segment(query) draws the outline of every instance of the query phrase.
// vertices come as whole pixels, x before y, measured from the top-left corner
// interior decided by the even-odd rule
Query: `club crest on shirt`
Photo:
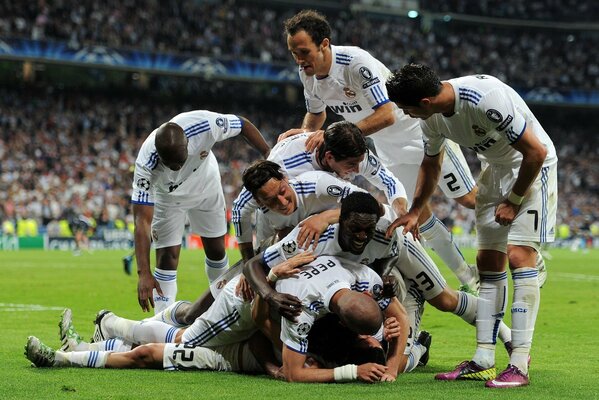
[[[482,128],[477,125],[472,125],[472,128],[474,132],[477,136],[484,136],[486,135],[486,131]]]
[[[344,94],[349,98],[354,98],[356,96],[356,92],[352,90],[348,87],[344,87],[343,90]]]
[[[311,328],[310,324],[305,322],[301,323],[300,323],[297,328],[297,333],[301,336],[307,336]]]
[[[207,151],[201,151],[199,155],[201,159],[205,159],[209,154],[209,152]]]
[[[379,300],[382,298],[383,292],[383,288],[380,284],[376,284],[373,286],[372,293],[373,297],[375,300]]]
[[[493,122],[498,123],[502,121],[503,119],[503,117],[500,112],[494,109],[490,109],[486,111],[486,115],[490,121],[491,120]]]
[[[150,182],[148,179],[144,178],[141,178],[137,180],[137,184],[138,188],[143,189],[141,190],[148,191],[150,188]]]
[[[284,253],[289,256],[296,254],[297,248],[297,244],[295,240],[291,240],[282,244],[281,247]]]
[[[330,196],[337,197],[341,196],[343,192],[343,189],[340,187],[336,185],[331,185],[327,187],[327,192]]]

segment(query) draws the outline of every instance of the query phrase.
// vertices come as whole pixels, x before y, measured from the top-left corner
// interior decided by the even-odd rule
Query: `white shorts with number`
[[[250,350],[247,342],[241,342],[209,349],[204,347],[181,344],[169,343],[165,344],[163,356],[163,370],[200,370],[223,371],[246,372],[254,373],[263,371],[256,359]]]
[[[226,206],[218,169],[206,168],[211,173],[202,180],[205,184],[200,194],[192,197],[184,196],[156,195],[152,225],[152,238],[154,242],[155,248],[161,248],[181,245],[186,222],[188,219],[193,232],[203,237],[214,238],[222,236],[226,233]]]
[[[495,212],[497,205],[507,198],[517,177],[518,169],[510,166],[484,166],[478,182],[479,188],[476,203],[476,225],[478,244],[478,248],[507,252],[507,244],[530,243],[536,244],[550,242],[554,240],[558,196],[557,187],[557,164],[542,168],[524,199],[519,212],[510,226],[502,226],[495,221]]]
[[[441,168],[438,185],[447,198],[459,198],[469,193],[475,187],[476,183],[474,179],[460,147],[454,142],[447,140]],[[386,166],[402,183],[406,190],[409,203],[411,204],[416,186],[420,165],[420,163],[416,164],[397,164]]]
[[[183,334],[181,340],[182,343],[193,345],[200,345],[206,347],[212,347],[226,345],[247,340],[256,332],[257,328],[251,316],[251,302],[246,302],[240,297],[235,294],[235,288],[241,276],[240,274],[230,280],[224,287],[208,310],[195,320],[192,325],[187,328]]]

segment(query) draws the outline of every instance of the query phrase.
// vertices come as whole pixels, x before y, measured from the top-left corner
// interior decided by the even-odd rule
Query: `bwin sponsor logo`
[[[343,105],[338,105],[330,106],[331,110],[335,113],[337,114],[350,113],[358,112],[362,111],[362,107],[358,104],[341,104]]]

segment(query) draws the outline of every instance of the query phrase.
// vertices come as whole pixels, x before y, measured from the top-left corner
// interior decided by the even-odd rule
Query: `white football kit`
[[[363,49],[351,46],[331,46],[332,64],[328,76],[321,78],[306,75],[300,67],[299,75],[304,87],[304,93],[307,112],[318,113],[325,111],[326,107],[346,120],[356,123],[372,115],[375,109],[389,102],[385,83],[391,73],[387,67]],[[369,136],[374,142],[379,157],[383,163],[403,184],[407,193],[407,198],[411,202],[416,184],[419,166],[423,156],[422,132],[417,121],[404,114],[402,110],[393,104],[395,123]],[[443,161],[441,177],[447,177],[439,182],[439,186],[448,198],[462,197],[473,189],[475,182],[459,146],[453,146],[448,149]]]
[[[185,370],[203,370],[233,372],[258,373],[264,371],[250,350],[248,342],[246,341],[210,348],[181,344],[169,343],[165,344],[163,355],[163,369],[168,371]]]
[[[306,218],[313,214],[339,207],[339,202],[349,194],[355,191],[365,191],[350,183],[323,171],[308,171],[289,181],[291,189],[295,192],[297,200],[297,209],[290,215],[284,215],[271,211],[265,207],[259,207],[256,213],[257,227],[257,243],[275,234],[277,230],[294,227]],[[243,243],[252,242],[253,236],[251,220],[251,216],[258,206],[251,193],[244,188],[240,194],[234,202],[232,220],[236,230],[238,242]]]
[[[363,265],[329,256],[321,256],[312,262],[302,267],[300,272],[296,276],[276,281],[276,288],[278,292],[291,294],[302,300],[302,311],[294,323],[281,317],[281,340],[283,344],[294,351],[305,354],[308,348],[308,334],[316,320],[331,312],[329,308],[329,304],[332,297],[336,292],[344,288],[362,292],[369,291],[378,303],[381,310],[386,310],[391,300],[387,298],[382,298],[383,287],[381,278],[371,269]]]
[[[186,218],[189,217],[192,231],[202,236],[211,237],[219,237],[226,233],[225,203],[217,161],[211,149],[215,143],[238,135],[242,128],[242,122],[236,115],[215,113],[210,111],[198,110],[179,114],[170,120],[183,128],[188,140],[188,158],[180,170],[172,171],[162,163],[156,150],[155,141],[156,131],[152,132],[144,142],[136,160],[131,203],[153,206],[152,237],[156,248],[163,248],[181,244]]]
[[[288,138],[278,144],[271,150],[268,159],[280,165],[284,173],[291,179],[296,178],[303,173],[311,171],[322,171],[317,161],[315,152],[311,153],[306,151],[305,143],[310,134],[299,134]],[[403,185],[394,175],[387,170],[375,155],[367,151],[364,159],[359,166],[359,175],[366,179],[373,185],[384,192],[390,205],[396,198],[408,198]],[[244,188],[233,203],[232,222],[235,228],[238,243],[247,243],[252,241],[252,216],[259,207],[251,193]],[[325,209],[312,211],[312,213],[323,211]]]
[[[549,137],[524,101],[513,89],[496,78],[488,75],[476,75],[449,80],[455,94],[455,114],[450,117],[436,114],[421,122],[425,140],[425,150],[428,155],[436,155],[442,150],[447,138],[475,151],[482,163],[482,171],[478,181],[479,186],[476,211],[477,238],[480,249],[492,249],[505,252],[507,243],[540,243],[553,241],[554,237],[557,203],[557,157],[554,145]],[[501,226],[495,222],[495,207],[506,199],[516,180],[523,154],[512,147],[528,127],[547,150],[547,156],[539,174],[526,195],[517,216],[510,226]]]

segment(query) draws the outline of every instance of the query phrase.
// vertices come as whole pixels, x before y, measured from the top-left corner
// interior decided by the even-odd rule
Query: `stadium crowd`
[[[25,37],[37,40],[60,40],[77,49],[89,45],[101,45],[117,48],[132,48],[155,52],[174,52],[290,64],[291,60],[282,33],[282,22],[296,10],[237,0],[219,2],[169,1],[147,1],[141,9],[135,1],[107,1],[103,2],[63,0],[56,2],[16,2],[2,1],[0,8],[0,37]],[[362,13],[355,16],[345,2],[339,9],[329,15],[335,42],[354,45],[367,49],[389,67],[396,68],[412,61],[438,66],[443,78],[483,72],[495,75],[521,90],[544,88],[555,90],[571,89],[590,90],[599,87],[599,65],[593,55],[597,36],[596,32],[492,25],[481,25],[467,22],[434,20],[432,30],[419,20]],[[597,5],[590,1],[555,0],[550,2],[532,1],[502,2],[489,0],[481,2],[457,1],[441,2],[423,1],[423,12],[453,12],[498,17],[552,20],[590,18],[597,15]]]
[[[133,163],[139,147],[150,130],[180,112],[200,108],[236,113],[247,117],[259,127],[269,143],[274,144],[279,133],[299,124],[301,117],[291,110],[272,112],[273,104],[236,105],[224,109],[222,104],[165,104],[157,100],[149,101],[140,96],[125,98],[99,94],[72,93],[49,89],[44,93],[19,89],[1,89],[0,94],[0,180],[0,220],[4,222],[4,233],[10,233],[8,221],[16,227],[19,220],[34,220],[39,230],[54,235],[61,235],[59,222],[71,208],[96,220],[98,234],[104,228],[124,228],[132,219],[129,203]],[[596,136],[590,123],[585,129],[585,121],[548,112],[539,117],[548,127],[557,146],[560,163],[559,175],[560,195],[558,211],[558,224],[566,224],[570,235],[587,235],[599,227],[599,216],[595,206],[599,200],[599,156]],[[250,161],[258,158],[257,153],[237,139],[240,145],[226,143],[217,145],[214,150],[220,165],[228,207],[241,189],[241,174]],[[473,213],[439,195],[435,197],[434,204],[438,217],[456,232],[470,232],[473,227]],[[465,152],[474,175],[480,170],[479,163],[473,153]],[[565,119],[574,125],[567,126]]]

